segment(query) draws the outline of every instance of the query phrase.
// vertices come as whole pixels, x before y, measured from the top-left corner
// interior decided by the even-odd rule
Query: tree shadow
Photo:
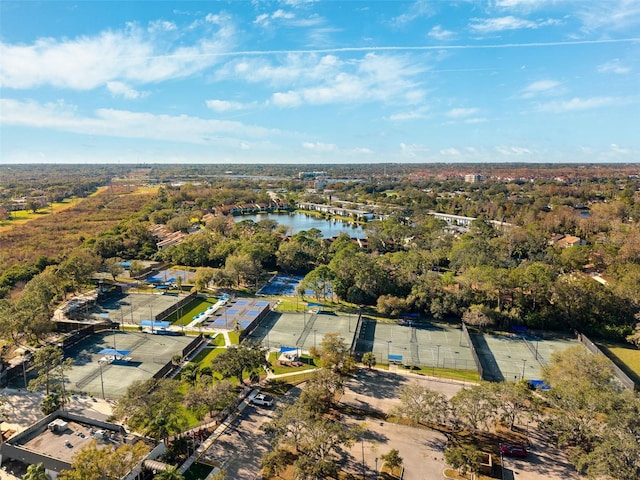
[[[408,383],[407,378],[397,375],[390,374],[376,370],[367,370],[361,369],[356,376],[352,377],[348,382],[346,386],[354,393],[380,399],[393,399],[398,398],[398,389]]]

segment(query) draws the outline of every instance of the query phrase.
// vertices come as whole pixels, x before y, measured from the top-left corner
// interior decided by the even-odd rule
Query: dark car
[[[500,447],[502,454],[507,456],[523,458],[527,457],[528,454],[525,446],[518,444],[502,444]]]

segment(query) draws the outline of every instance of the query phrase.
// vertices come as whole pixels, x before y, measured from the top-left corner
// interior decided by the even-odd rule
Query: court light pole
[[[101,387],[103,401],[105,398],[104,385],[103,378],[102,361],[99,361],[100,378],[101,382]]]
[[[390,364],[390,345],[392,342],[392,340],[387,340],[388,351],[387,360]]]
[[[522,375],[522,379],[524,379],[525,372],[525,368],[527,360],[525,359],[523,359],[523,366]]]
[[[437,355],[436,368],[439,368],[439,352],[441,345],[439,344],[435,345],[437,346]]]

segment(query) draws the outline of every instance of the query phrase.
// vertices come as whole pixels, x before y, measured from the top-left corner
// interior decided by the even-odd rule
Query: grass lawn
[[[229,331],[228,333],[230,342],[234,345],[238,345],[240,342],[239,337],[239,333],[235,331]]]
[[[278,352],[271,352],[268,359],[271,365],[273,372],[277,375],[285,373],[298,372],[303,372],[308,370],[317,368],[313,358],[307,355],[301,355],[300,360],[304,365],[299,367],[281,366],[277,364]]]
[[[205,311],[208,307],[217,303],[218,299],[214,298],[197,298],[182,308],[182,318],[177,318],[179,313],[175,313],[167,317],[166,321],[168,321],[175,325],[187,325],[193,321],[193,317],[200,313]]]
[[[597,344],[600,349],[638,385],[640,385],[640,350],[628,344],[623,344],[598,341]]]
[[[220,354],[226,350],[219,348],[207,348],[202,349],[189,363],[195,363],[201,366],[210,366],[212,360]]]
[[[406,367],[407,370],[420,375],[430,376],[469,382],[478,382],[481,380],[479,375],[476,371],[470,370],[461,370],[425,367],[417,367]],[[385,364],[377,364],[377,367],[389,370],[389,365]],[[405,366],[397,366],[398,370],[405,369]]]

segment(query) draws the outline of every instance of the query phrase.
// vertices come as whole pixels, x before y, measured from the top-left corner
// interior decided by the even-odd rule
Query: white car
[[[258,405],[271,407],[273,404],[273,398],[270,396],[262,394],[257,394],[251,401],[254,405]]]

